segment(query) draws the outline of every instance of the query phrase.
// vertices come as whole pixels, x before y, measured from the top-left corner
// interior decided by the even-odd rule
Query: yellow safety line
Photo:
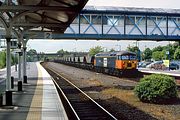
[[[42,107],[43,90],[43,80],[39,78],[42,78],[42,75],[39,64],[37,64],[38,72],[38,77],[37,84],[33,98],[31,104],[26,120],[39,120],[41,119]]]

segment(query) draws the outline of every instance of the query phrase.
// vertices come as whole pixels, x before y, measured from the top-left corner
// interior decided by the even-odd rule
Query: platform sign
[[[19,46],[17,46],[17,41],[11,41],[11,49],[15,49]],[[5,40],[2,41],[1,39],[0,44],[0,48],[6,48],[7,47],[6,42]]]
[[[103,58],[103,66],[106,67],[107,67],[107,58]]]
[[[52,39],[52,32],[44,32],[44,39]]]
[[[11,49],[15,49],[19,46],[17,46],[17,41],[11,41]]]
[[[166,51],[166,54],[169,55],[169,51]]]
[[[6,47],[6,43],[4,39],[0,39],[0,48],[5,48]]]
[[[17,48],[13,50],[13,53],[19,53],[23,51],[21,49],[17,49]]]
[[[170,63],[170,61],[168,60],[163,60],[164,65],[167,67],[169,67]]]

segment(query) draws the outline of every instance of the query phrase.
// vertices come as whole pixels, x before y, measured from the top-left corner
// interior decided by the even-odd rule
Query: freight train
[[[68,65],[85,69],[92,70],[96,72],[104,73],[112,75],[120,76],[125,75],[136,75],[138,72],[137,67],[138,61],[135,53],[127,51],[119,51],[117,52],[105,52],[99,53],[94,56],[93,56],[89,59],[88,60],[86,56],[82,57],[68,57],[54,60],[54,62],[56,62]]]

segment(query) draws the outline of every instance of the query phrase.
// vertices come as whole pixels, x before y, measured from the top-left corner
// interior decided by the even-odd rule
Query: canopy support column
[[[26,60],[26,47],[23,47],[23,83],[27,83],[27,79],[26,70],[26,63],[27,65]]]
[[[22,53],[20,50],[19,54],[18,59],[18,91],[22,91],[22,85],[21,72],[21,59]],[[21,44],[19,42],[18,47],[20,49],[21,50]]]
[[[6,104],[7,106],[11,106],[12,104],[12,98],[11,83],[11,55],[10,51],[11,45],[11,39],[12,38],[8,37],[6,39],[7,46],[6,53],[6,66],[7,70],[6,68],[7,75],[6,80]]]

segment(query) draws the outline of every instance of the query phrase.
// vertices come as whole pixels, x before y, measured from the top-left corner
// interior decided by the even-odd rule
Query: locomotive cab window
[[[122,55],[121,58],[121,60],[129,60],[129,56],[127,55]]]
[[[131,55],[129,56],[130,60],[136,60],[136,55]]]
[[[117,56],[117,59],[120,60],[121,60],[121,56]]]

